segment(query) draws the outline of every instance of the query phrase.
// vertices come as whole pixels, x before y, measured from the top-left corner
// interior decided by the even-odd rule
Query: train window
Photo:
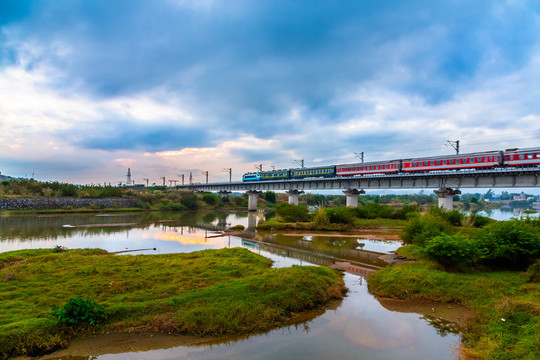
[[[520,160],[522,160],[526,157],[525,156],[524,154],[520,154],[519,157]]]
[[[533,159],[533,154],[528,154],[527,157],[529,159]]]

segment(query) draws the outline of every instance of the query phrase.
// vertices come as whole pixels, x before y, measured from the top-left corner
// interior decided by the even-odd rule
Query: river
[[[401,242],[366,239],[359,236],[335,237],[308,235],[294,236],[265,234],[254,239],[219,235],[224,226],[254,226],[258,215],[243,213],[114,213],[109,214],[34,215],[0,216],[0,252],[19,249],[63,247],[72,248],[101,248],[110,251],[125,251],[147,249],[130,254],[186,253],[199,250],[232,247],[243,247],[272,259],[276,267],[299,265],[331,265],[338,263],[346,268],[344,279],[349,291],[348,295],[336,308],[310,315],[305,322],[241,339],[233,339],[194,346],[180,345],[170,338],[151,343],[149,334],[147,342],[105,337],[80,339],[73,347],[45,357],[49,359],[212,359],[234,358],[243,359],[326,359],[330,358],[353,359],[457,359],[456,347],[460,345],[460,337],[445,323],[434,317],[427,317],[418,313],[388,310],[368,292],[365,276],[385,264],[377,258],[398,248]]]

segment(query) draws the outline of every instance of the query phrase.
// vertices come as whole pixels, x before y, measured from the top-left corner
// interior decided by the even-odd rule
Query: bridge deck
[[[328,190],[351,189],[384,189],[451,188],[513,188],[540,187],[540,166],[531,168],[504,168],[484,170],[435,171],[421,174],[417,173],[382,174],[363,176],[324,178],[313,178],[252,182],[219,183],[186,185],[180,187],[202,191],[238,191],[257,190],[261,191],[272,190]]]

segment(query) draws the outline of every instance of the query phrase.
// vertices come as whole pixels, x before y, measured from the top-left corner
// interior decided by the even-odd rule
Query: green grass
[[[407,225],[407,220],[391,219],[355,219],[353,224],[330,223],[326,224],[317,224],[313,222],[300,222],[290,223],[278,221],[274,219],[272,219],[261,223],[256,227],[260,230],[309,230],[332,231],[350,231],[356,229],[368,229],[387,230],[389,234],[395,234],[396,229],[401,230]]]
[[[469,359],[540,359],[540,285],[536,282],[527,282],[521,272],[497,271],[466,273],[452,273],[443,271],[433,262],[421,260],[384,268],[371,275],[368,282],[370,291],[377,296],[404,299],[420,299],[460,303],[470,308],[473,312],[473,316],[463,334],[463,343],[462,354]],[[408,247],[400,254],[420,258],[421,254],[415,253],[414,248]]]
[[[331,300],[341,298],[345,290],[341,275],[327,268],[313,267],[271,268],[271,261],[245,249],[208,250],[185,254],[115,256],[99,249],[70,250],[55,253],[51,250],[24,250],[0,254],[0,359],[21,354],[34,355],[66,346],[71,336],[96,330],[81,326],[72,328],[59,324],[54,315],[53,307],[61,307],[71,298],[87,298],[104,307],[108,320],[98,331],[161,331],[197,335],[213,335],[238,334],[265,331],[284,324],[294,313],[305,310],[319,308]]]

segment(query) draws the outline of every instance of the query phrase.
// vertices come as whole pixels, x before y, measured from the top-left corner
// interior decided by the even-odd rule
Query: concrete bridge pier
[[[346,206],[349,207],[358,207],[358,198],[359,194],[365,194],[365,191],[363,190],[352,189],[348,189],[342,192],[346,195]]]
[[[247,230],[255,230],[257,225],[257,219],[258,215],[257,213],[252,211],[248,213],[248,223]]]
[[[304,192],[304,191],[293,189],[292,189],[287,192],[289,196],[288,199],[288,203],[292,205],[298,205],[299,201],[299,194],[305,193]]]
[[[260,191],[254,190],[250,190],[246,192],[248,195],[248,211],[257,211],[257,201],[259,193],[261,193]]]
[[[441,188],[439,189],[434,191],[438,198],[438,206],[450,211],[453,210],[453,196],[457,194],[461,194],[461,190],[454,190],[450,188]]]

